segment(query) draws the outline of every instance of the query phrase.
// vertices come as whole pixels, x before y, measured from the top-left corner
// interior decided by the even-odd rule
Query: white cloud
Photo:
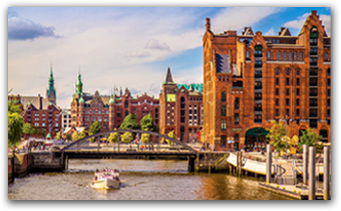
[[[270,31],[265,32],[264,35],[275,35],[275,32],[273,27],[272,27],[268,30]]]
[[[162,43],[161,44],[159,40],[151,39],[151,41],[150,39],[145,47],[145,49],[150,49],[165,50],[170,51],[170,50],[169,46],[164,42]]]
[[[301,29],[304,24],[305,21],[310,14],[311,13],[306,13],[301,16],[297,17],[297,19],[295,20],[290,21],[285,23],[284,26],[285,27],[293,28],[297,29]],[[326,15],[323,14],[319,15],[320,20],[322,20],[322,23],[325,27],[326,32],[330,37],[331,29],[331,17],[330,15]]]
[[[285,23],[284,26],[285,27],[300,29],[301,29],[304,24],[304,23],[306,19],[310,14],[308,13],[303,14],[302,16],[300,16],[295,20],[290,21]]]
[[[279,11],[281,9],[277,7],[239,7],[237,8],[228,8],[224,9],[217,15],[211,20],[211,29],[214,33],[218,34],[223,32],[227,30],[240,30],[247,26],[251,26],[266,17]]]
[[[128,52],[126,53],[125,57],[130,58],[143,58],[151,56],[152,55],[148,52],[146,51],[136,50],[138,51]]]

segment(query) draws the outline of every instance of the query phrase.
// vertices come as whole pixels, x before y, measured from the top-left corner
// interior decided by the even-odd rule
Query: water
[[[259,180],[251,177],[246,177],[240,178],[226,174],[190,173],[187,170],[187,162],[182,161],[144,160],[70,160],[68,171],[63,173],[30,174],[27,178],[15,179],[14,183],[9,185],[8,190],[8,199],[11,200],[287,200],[291,198],[259,189],[258,186]],[[94,171],[98,168],[104,168],[104,167],[120,169],[121,189],[100,190],[91,188],[90,184],[92,180]]]

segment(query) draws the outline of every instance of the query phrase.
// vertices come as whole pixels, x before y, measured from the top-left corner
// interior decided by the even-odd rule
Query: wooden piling
[[[308,195],[308,199],[311,200],[315,200],[315,199],[316,183],[315,185],[316,179],[315,175],[316,169],[316,165],[315,158],[316,154],[315,147],[311,147],[313,146],[309,147],[309,182]]]

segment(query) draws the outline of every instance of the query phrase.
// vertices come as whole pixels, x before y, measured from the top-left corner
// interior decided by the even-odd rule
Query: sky
[[[305,20],[312,10],[316,10],[325,27],[327,34],[331,37],[331,11],[329,7],[182,7],[8,7],[8,90],[12,90],[10,94],[33,95],[41,94],[45,96],[46,92],[51,65],[52,65],[57,95],[57,104],[61,107],[69,107],[77,78],[78,71],[81,73],[84,91],[93,95],[97,89],[102,95],[109,95],[114,87],[128,88],[134,97],[145,93],[158,98],[168,67],[170,67],[175,83],[202,83],[203,59],[202,39],[205,32],[205,18],[209,17],[211,21],[211,30],[217,34],[229,30],[237,30],[238,35],[242,32],[245,26],[251,26],[254,32],[260,31],[265,35],[276,35],[281,27],[288,27],[293,36],[297,36]]]

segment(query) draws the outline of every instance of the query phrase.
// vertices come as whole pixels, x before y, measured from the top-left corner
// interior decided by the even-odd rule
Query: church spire
[[[168,67],[167,73],[165,81],[166,84],[173,84],[173,81],[170,69],[170,67]]]
[[[46,96],[51,103],[56,104],[56,92],[54,87],[54,83],[53,70],[52,64],[51,62],[50,71],[50,76],[48,82],[49,86],[46,92]]]
[[[83,89],[83,84],[81,80],[80,68],[78,66],[78,75],[76,85],[76,94],[83,94],[83,90],[82,87]]]

